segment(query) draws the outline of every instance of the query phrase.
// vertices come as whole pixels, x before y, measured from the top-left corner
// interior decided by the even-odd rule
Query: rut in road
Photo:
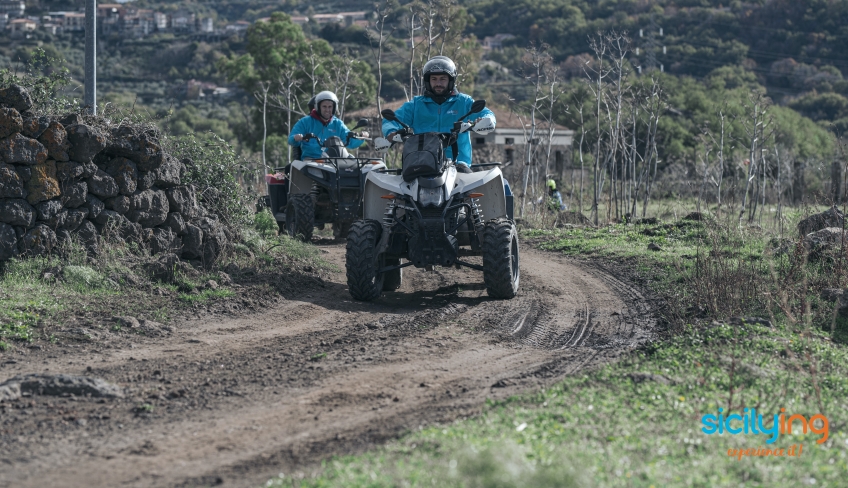
[[[344,272],[337,272],[321,286],[269,305],[264,313],[241,317],[216,317],[175,324],[172,336],[160,338],[139,338],[130,347],[103,351],[92,346],[67,347],[58,354],[31,354],[0,366],[0,381],[17,374],[43,371],[94,375],[119,384],[127,393],[125,400],[30,397],[0,411],[0,486],[188,486],[216,483],[226,486],[258,486],[275,473],[307,469],[331,455],[360,452],[419,426],[474,415],[488,398],[497,399],[548,385],[564,376],[608,362],[651,338],[655,328],[652,305],[637,289],[600,266],[526,248],[522,249],[521,290],[514,300],[489,300],[478,271],[445,269],[427,272],[406,268],[402,288],[372,303],[353,302],[346,290]],[[327,258],[343,270],[344,245],[323,246]]]

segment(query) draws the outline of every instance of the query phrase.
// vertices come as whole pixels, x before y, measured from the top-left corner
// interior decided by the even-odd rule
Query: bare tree
[[[273,107],[286,111],[287,115],[287,129],[290,133],[292,129],[292,113],[297,112],[302,113],[298,105],[297,109],[294,104],[298,103],[296,94],[300,81],[294,68],[290,68],[283,72],[281,77],[277,82],[278,90],[276,94],[271,95]],[[287,157],[288,161],[292,160],[291,148],[289,145]]]
[[[439,55],[444,55],[445,45],[452,27],[451,22],[451,10],[454,5],[453,0],[440,0],[439,10],[441,10],[439,18],[441,30],[441,40],[439,48]]]
[[[415,3],[408,5],[409,13],[408,17],[409,25],[409,40],[410,44],[409,67],[409,90],[407,93],[407,101],[411,100],[415,95],[415,82],[414,71],[416,47],[415,36],[415,31],[422,28],[422,26],[415,27],[417,9]]]
[[[581,100],[577,107],[578,112],[580,116],[580,141],[578,146],[578,150],[580,162],[580,179],[579,202],[579,211],[582,212],[583,208],[584,182],[584,165],[583,146],[585,133],[584,108],[583,102]]]
[[[701,156],[701,160],[703,164],[703,176],[701,184],[699,188],[696,208],[698,212],[701,212],[701,203],[710,172],[709,169],[709,158],[713,148],[711,144],[708,140],[708,136],[705,134],[701,134],[701,141],[703,149],[703,153]]]
[[[333,91],[337,94],[341,93],[339,100],[339,118],[344,118],[346,103],[355,93],[356,86],[351,83],[351,75],[355,60],[346,54],[337,57],[333,57],[330,68],[333,78]]]
[[[712,133],[708,132],[709,136],[718,148],[717,154],[718,162],[718,170],[717,172],[718,180],[712,179],[717,190],[716,196],[717,200],[717,213],[721,211],[722,199],[721,190],[725,168],[725,155],[724,148],[725,144],[726,118],[726,102],[724,102],[718,111],[719,121],[719,141],[715,141]]]
[[[309,47],[309,54],[305,56],[305,60],[303,70],[303,72],[307,78],[311,81],[311,88],[310,97],[315,97],[317,86],[323,81],[319,72],[322,62],[318,54],[314,52],[314,47],[310,42]]]
[[[376,38],[377,45],[375,49],[374,42],[375,40],[373,35],[369,35],[369,40],[377,68],[377,77],[376,102],[378,114],[382,112],[381,88],[383,78],[382,67],[384,46],[386,40],[394,30],[393,27],[388,34],[385,32],[387,20],[395,8],[389,0],[385,0],[380,4],[375,4],[375,11],[376,19],[375,24],[377,40]]]
[[[543,115],[548,126],[546,141],[545,179],[550,172],[550,168],[549,170],[553,138],[555,133],[555,110],[563,93],[562,91],[557,91],[557,85],[560,83],[559,78],[559,68],[551,63],[546,66],[544,71],[545,77],[545,84],[548,92],[547,99],[547,114]]]
[[[603,134],[601,126],[601,120],[602,116],[601,107],[605,94],[605,80],[610,74],[611,70],[605,66],[605,62],[608,46],[603,37],[599,33],[597,38],[590,38],[590,44],[595,56],[596,65],[592,68],[589,64],[584,65],[584,70],[587,76],[593,82],[589,86],[595,98],[596,136],[595,158],[593,164],[593,200],[591,214],[594,225],[598,225],[599,197],[603,187],[600,165],[600,153],[603,143]]]
[[[266,173],[268,172],[268,166],[266,160],[267,121],[268,94],[270,89],[270,82],[260,81],[259,84],[259,91],[254,92],[254,97],[262,103],[262,119],[263,127],[262,150],[262,163]]]
[[[744,125],[748,140],[749,163],[747,176],[744,193],[739,215],[739,224],[741,224],[744,214],[747,208],[748,198],[751,188],[751,183],[758,175],[757,171],[757,166],[758,157],[765,130],[769,124],[768,114],[769,102],[765,95],[755,90],[749,97],[749,115],[746,119]],[[756,196],[752,200],[751,210],[749,213],[749,223],[753,222],[757,199]]]
[[[648,97],[646,106],[649,115],[649,119],[646,154],[646,164],[645,169],[648,176],[643,202],[642,217],[645,218],[650,197],[657,174],[658,160],[657,142],[656,137],[660,118],[665,109],[664,91],[658,80],[652,78],[652,84],[650,96]],[[650,166],[653,161],[653,169],[652,173]]]
[[[608,220],[611,216],[612,207],[615,206],[615,217],[618,221],[621,217],[618,203],[619,197],[616,182],[618,165],[616,160],[618,147],[621,145],[619,141],[622,136],[621,117],[624,107],[623,100],[630,88],[627,80],[629,73],[625,63],[626,56],[629,51],[629,39],[624,35],[613,32],[605,36],[604,40],[609,46],[608,52],[611,63],[611,68],[614,75],[613,92],[615,99],[611,114],[607,106],[606,114],[611,128],[610,143],[610,150],[607,154],[607,165],[610,169],[611,180],[610,185],[610,205],[607,210]]]
[[[525,65],[531,70],[529,76],[525,76],[526,79],[533,81],[534,91],[530,108],[530,130],[529,137],[525,134],[525,168],[522,198],[521,215],[524,215],[528,185],[531,170],[531,166],[533,147],[536,141],[536,111],[540,108],[539,105],[547,96],[540,96],[543,82],[543,73],[551,57],[545,51],[545,46],[539,49],[532,45],[526,52],[524,56]]]

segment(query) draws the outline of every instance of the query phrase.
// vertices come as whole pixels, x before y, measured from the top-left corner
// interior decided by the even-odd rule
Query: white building
[[[37,27],[37,23],[33,20],[22,18],[19,18],[12,20],[8,23],[7,27],[9,30],[11,36],[16,37],[23,36],[30,32],[35,31]]]
[[[62,22],[63,30],[72,32],[85,30],[85,13],[70,12],[66,12],[62,18]]]
[[[168,28],[168,17],[165,13],[159,12],[154,12],[153,17],[156,30],[163,31]]]
[[[511,34],[497,34],[493,36],[486,36],[482,41],[482,46],[484,50],[499,50],[503,48],[503,42],[512,39],[516,37]]]
[[[7,13],[9,19],[16,18],[21,18],[25,16],[25,2],[18,0],[0,0],[0,14]]]

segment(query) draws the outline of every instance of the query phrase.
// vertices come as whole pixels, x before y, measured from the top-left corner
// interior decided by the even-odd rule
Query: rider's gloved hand
[[[360,137],[364,138],[368,138],[369,137],[369,133],[367,131],[363,131],[362,133],[361,131]]]
[[[303,140],[303,135],[301,134],[298,134],[294,135],[294,140],[298,142],[299,142]]]
[[[464,163],[457,163],[455,166],[458,173],[460,173],[469,174],[473,172],[470,167],[470,166]]]

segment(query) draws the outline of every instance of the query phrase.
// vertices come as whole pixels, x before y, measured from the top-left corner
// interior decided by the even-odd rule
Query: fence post
[[[838,161],[834,161],[831,166],[832,202],[833,205],[837,205],[841,203],[842,171],[841,163]]]
[[[86,0],[85,11],[85,49],[84,72],[85,79],[84,90],[84,102],[88,109],[88,113],[92,115],[96,115],[96,33],[97,15],[96,0]]]
[[[805,190],[806,192],[804,175],[805,163],[797,159],[794,163],[794,170],[792,190],[793,192],[793,201],[796,205],[802,203],[805,199]]]

